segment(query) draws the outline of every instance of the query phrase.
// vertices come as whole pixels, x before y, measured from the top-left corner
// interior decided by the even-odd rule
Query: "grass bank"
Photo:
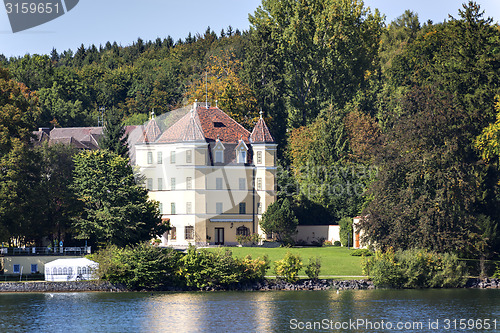
[[[254,258],[268,256],[271,262],[271,267],[266,275],[270,276],[274,275],[274,261],[281,260],[287,252],[301,255],[303,264],[306,265],[311,257],[317,256],[321,258],[322,267],[321,268],[320,277],[327,277],[329,278],[340,277],[344,280],[353,279],[363,275],[361,267],[361,257],[351,256],[352,250],[342,247],[315,247],[293,248],[271,248],[249,247],[228,247],[236,257],[244,257],[249,254]],[[299,274],[305,276],[304,268]],[[209,251],[216,251],[218,248],[210,248]]]

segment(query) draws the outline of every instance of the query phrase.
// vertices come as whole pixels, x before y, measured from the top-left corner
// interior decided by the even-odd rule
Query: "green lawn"
[[[271,268],[266,275],[274,275],[274,261],[281,260],[288,251],[300,255],[305,266],[308,262],[310,257],[317,256],[321,258],[322,267],[321,268],[320,277],[362,276],[361,262],[362,258],[349,255],[353,251],[343,247],[317,247],[295,248],[272,248],[250,247],[228,247],[236,257],[243,257],[249,254],[254,258],[261,257],[267,254],[271,262]],[[304,268],[299,274],[305,276]],[[216,248],[210,248],[209,251],[216,251]]]

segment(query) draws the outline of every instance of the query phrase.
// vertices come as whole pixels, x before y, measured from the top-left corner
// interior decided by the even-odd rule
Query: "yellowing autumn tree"
[[[257,101],[252,90],[239,78],[238,73],[241,67],[239,60],[235,59],[235,55],[229,52],[224,52],[221,56],[211,56],[204,73],[200,73],[200,78],[192,82],[185,95],[191,104],[194,100],[203,101],[208,100],[213,106],[216,100],[218,107],[226,112],[235,120],[249,129],[253,127],[258,119],[258,110]]]
[[[496,97],[495,109],[497,112],[497,119],[495,123],[489,124],[475,140],[475,146],[478,150],[482,158],[487,161],[500,157],[500,96]]]

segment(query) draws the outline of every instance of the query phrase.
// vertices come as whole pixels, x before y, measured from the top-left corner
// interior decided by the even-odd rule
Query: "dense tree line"
[[[229,28],[217,34],[211,30],[175,42],[169,37],[152,41],[138,40],[128,47],[109,42],[104,46],[81,46],[74,52],[53,50],[50,55],[34,55],[0,60],[14,81],[33,92],[19,108],[21,113],[27,110],[31,99],[37,99],[38,107],[29,126],[86,126],[96,124],[98,107],[114,110],[111,116],[128,124],[144,122],[152,110],[159,115],[197,99],[204,100],[206,88],[211,104],[218,100],[220,106],[250,129],[261,108],[279,145],[280,170],[278,174],[280,199],[287,196],[300,223],[335,223],[345,217],[364,216],[361,226],[370,242],[381,249],[423,247],[433,250],[458,252],[469,255],[490,256],[500,251],[500,236],[497,230],[500,219],[498,124],[500,85],[500,28],[471,0],[442,23],[420,22],[417,14],[408,10],[388,25],[380,13],[350,0],[265,0],[250,17],[251,29],[241,32]],[[0,215],[15,214],[2,207]]]

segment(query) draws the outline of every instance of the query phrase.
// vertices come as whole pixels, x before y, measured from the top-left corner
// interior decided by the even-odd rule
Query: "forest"
[[[71,233],[72,221],[80,214],[69,199],[59,198],[51,203],[33,203],[40,193],[32,193],[41,185],[30,185],[30,163],[23,163],[28,152],[21,148],[30,143],[29,132],[40,127],[96,126],[100,107],[105,107],[107,113],[117,115],[124,126],[146,123],[151,112],[160,115],[205,97],[251,130],[261,109],[279,146],[278,204],[288,198],[300,224],[331,224],[360,215],[365,237],[382,249],[420,248],[453,252],[470,257],[494,257],[500,252],[500,168],[500,26],[482,10],[479,3],[471,1],[458,8],[442,23],[420,22],[417,12],[406,11],[392,22],[386,22],[383,13],[365,7],[362,1],[338,0],[262,0],[262,4],[249,17],[249,31],[234,30],[231,26],[219,32],[209,29],[176,41],[169,37],[152,41],[137,40],[131,45],[123,46],[111,41],[103,45],[81,45],[78,49],[8,58],[0,56],[0,241],[21,236],[26,242],[35,241],[35,234]],[[45,178],[55,170],[43,162]],[[23,226],[16,223],[20,216],[29,223]]]

